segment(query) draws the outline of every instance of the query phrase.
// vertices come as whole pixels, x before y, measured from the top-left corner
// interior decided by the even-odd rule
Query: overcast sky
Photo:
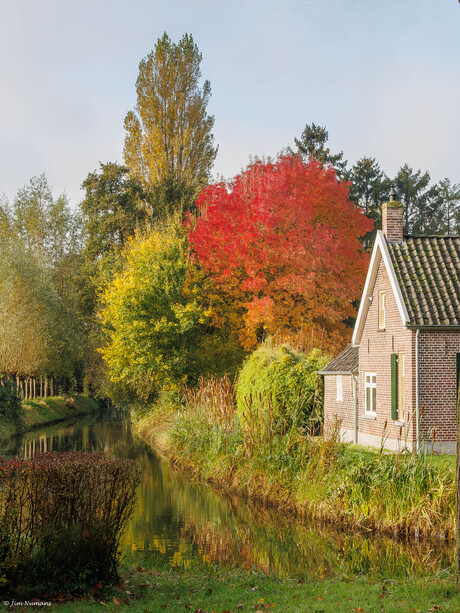
[[[328,127],[332,152],[343,150],[350,164],[364,155],[376,157],[385,172],[392,177],[404,162],[430,172],[434,181],[447,177],[460,183],[460,5],[458,0],[231,0],[122,0],[0,0],[0,192],[9,198],[32,177],[45,172],[56,196],[65,190],[74,206],[82,199],[81,183],[89,172],[98,168],[99,161],[122,161],[124,115],[136,103],[135,84],[140,60],[152,50],[165,30],[176,43],[185,32],[191,33],[203,55],[202,75],[211,81],[212,93],[208,111],[215,116],[214,136],[220,148],[213,172],[230,179],[247,163],[250,155],[275,155],[301,134],[305,124],[313,122]]]

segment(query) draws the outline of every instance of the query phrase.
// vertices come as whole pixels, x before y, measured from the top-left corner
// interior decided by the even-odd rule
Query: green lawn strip
[[[93,399],[86,396],[74,394],[65,396],[41,398],[33,400],[27,400],[22,403],[25,429],[31,429],[45,424],[75,416],[92,413],[98,410],[97,402]]]
[[[350,611],[373,612],[454,612],[460,612],[460,593],[456,591],[452,578],[431,578],[388,581],[362,577],[354,579],[312,579],[301,582],[295,579],[277,579],[256,571],[229,571],[225,569],[210,570],[201,569],[190,572],[159,572],[146,570],[129,574],[118,589],[101,596],[96,595],[86,600],[52,605],[51,611],[68,611],[72,613],[91,611],[128,611],[135,613],[186,612],[254,612],[279,611],[284,613],[329,612],[337,613]]]
[[[442,465],[446,465],[455,470],[456,462],[456,455],[437,454],[425,453],[425,460],[427,463],[431,463],[436,466]],[[379,449],[352,444],[347,446],[346,453],[351,457],[364,457],[371,458],[371,457],[381,453]],[[386,450],[382,451],[386,454],[391,454],[396,452]]]
[[[42,398],[38,398],[34,400],[24,400],[22,404],[23,431],[27,431],[31,430],[73,417],[81,416],[97,412],[98,410],[98,404],[94,399],[81,395],[74,394],[63,396]],[[15,422],[0,418],[0,448],[18,434],[17,425]]]

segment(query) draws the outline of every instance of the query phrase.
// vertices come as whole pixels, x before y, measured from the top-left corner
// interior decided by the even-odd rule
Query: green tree
[[[422,173],[421,169],[415,172],[405,163],[399,170],[394,180],[395,185],[399,198],[404,203],[404,234],[413,234],[436,233],[439,222],[437,218],[437,209],[439,209],[439,204],[437,201],[438,191],[437,186],[430,186],[430,182],[431,178],[429,172]]]
[[[81,243],[79,220],[72,212],[64,194],[54,199],[46,177],[42,175],[31,179],[29,183],[19,190],[11,206],[5,201],[0,209],[0,322],[2,333],[0,347],[0,372],[21,377],[49,375],[62,377],[70,381],[75,378],[76,370],[81,371],[81,365],[84,358],[84,323],[80,316],[75,282],[78,272]]]
[[[366,234],[364,241],[366,248],[373,245],[374,240],[377,229],[381,228],[381,209],[382,205],[388,198],[388,194],[391,184],[390,180],[384,173],[375,159],[365,156],[357,161],[352,168],[346,175],[346,179],[351,182],[350,191],[350,199],[358,206],[362,209],[366,216],[374,220],[374,229]]]
[[[39,261],[29,255],[20,237],[10,232],[9,236],[2,235],[0,243],[0,328],[3,332],[0,336],[0,373],[20,377],[33,376],[44,372],[48,360],[50,344],[51,319],[50,314],[53,308],[53,295],[51,289],[50,275]]]
[[[336,154],[331,154],[330,149],[326,146],[329,136],[327,129],[313,123],[306,125],[301,135],[300,139],[294,138],[296,146],[297,144],[298,151],[307,162],[313,159],[319,162],[324,166],[330,165],[335,168],[338,176],[340,177],[345,173],[347,162],[343,160],[343,152]]]
[[[136,229],[141,228],[152,215],[146,193],[139,180],[129,174],[129,169],[116,163],[100,163],[100,172],[89,173],[82,186],[85,190],[85,197],[81,204],[85,242],[85,253],[93,263],[114,250],[120,250],[134,234]]]
[[[253,427],[259,428],[272,421],[272,427],[281,430],[294,426],[307,427],[318,426],[322,418],[321,387],[320,377],[317,373],[330,361],[330,357],[321,353],[319,349],[313,349],[309,355],[297,352],[287,345],[274,346],[270,340],[258,347],[245,361],[239,373],[236,385],[236,402],[237,410],[244,428]]]
[[[449,235],[458,235],[460,232],[460,184],[453,184],[447,177],[439,182],[438,186],[439,192],[438,196],[441,202],[441,206],[443,213],[443,223],[441,229],[442,233]]]
[[[52,192],[45,175],[43,174],[38,177],[32,177],[28,184],[19,189],[14,199],[11,213],[13,224],[19,236],[24,242],[27,250],[36,257],[42,258],[46,258],[49,245],[47,238],[48,230],[48,213],[53,204]]]
[[[380,219],[381,205],[386,201],[391,183],[390,179],[384,174],[375,158],[365,156],[358,160],[347,175],[347,179],[351,182],[350,193],[350,198],[356,205],[360,206],[365,214],[376,221]]]
[[[207,181],[217,153],[212,132],[214,117],[207,114],[207,106],[211,93],[211,87],[208,80],[200,87],[199,83],[201,76],[200,65],[203,58],[191,35],[185,34],[177,45],[165,34],[158,40],[154,50],[139,64],[139,75],[136,83],[137,103],[134,110],[128,112],[124,124],[126,132],[124,151],[125,162],[132,172],[141,178],[151,192],[161,191],[156,197],[160,202],[163,195],[168,198],[163,204],[170,208],[174,205],[180,205],[184,209],[190,208],[193,198]]]

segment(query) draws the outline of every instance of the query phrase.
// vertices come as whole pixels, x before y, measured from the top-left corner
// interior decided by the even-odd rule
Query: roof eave
[[[440,330],[438,331],[449,330],[453,330],[460,331],[460,325],[448,324],[431,324],[433,325],[427,324],[416,324],[408,323],[407,326],[408,329],[434,330]]]
[[[360,372],[357,370],[350,370],[346,371],[320,371],[316,374],[323,375],[350,375],[357,374]]]

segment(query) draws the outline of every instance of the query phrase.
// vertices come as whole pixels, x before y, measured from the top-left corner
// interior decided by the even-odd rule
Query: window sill
[[[376,414],[366,413],[364,415],[364,419],[371,420],[377,420],[377,416]]]
[[[395,420],[393,423],[395,424],[393,425],[400,426],[404,427],[406,424],[406,422],[404,421]]]

